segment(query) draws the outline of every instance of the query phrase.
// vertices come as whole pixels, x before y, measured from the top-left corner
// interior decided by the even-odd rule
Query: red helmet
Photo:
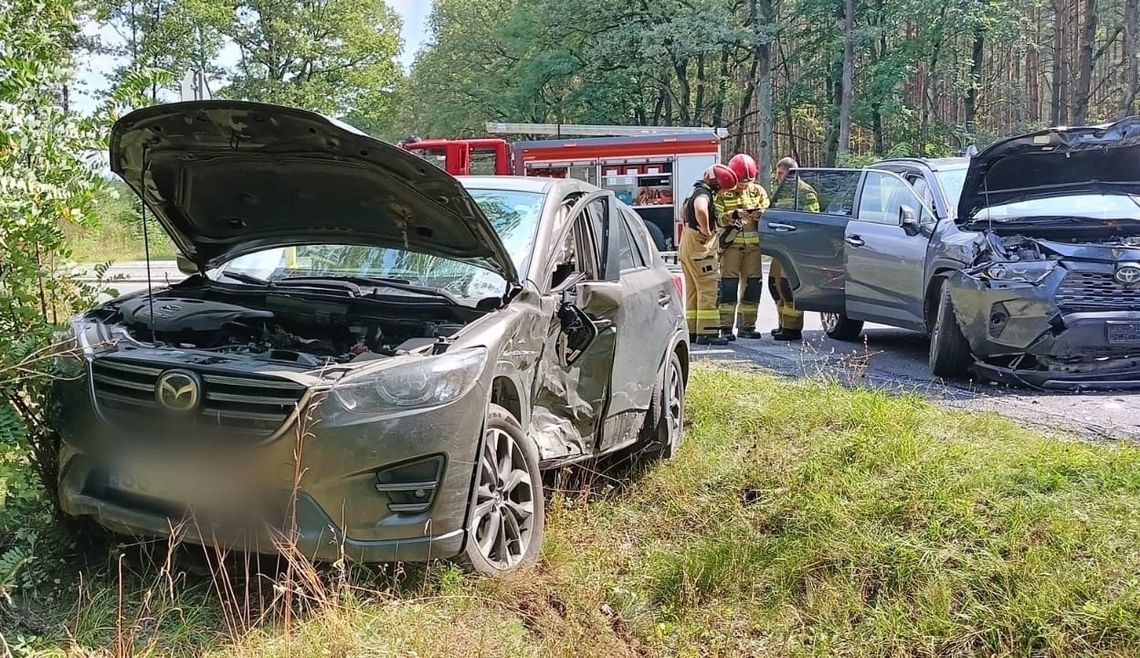
[[[757,164],[754,158],[746,154],[736,154],[730,161],[728,165],[736,175],[739,181],[751,181],[756,179],[758,170]]]
[[[714,164],[706,170],[703,176],[703,180],[708,181],[715,181],[717,188],[723,190],[727,190],[735,187],[738,183],[738,179],[736,173],[730,168],[722,164]]]

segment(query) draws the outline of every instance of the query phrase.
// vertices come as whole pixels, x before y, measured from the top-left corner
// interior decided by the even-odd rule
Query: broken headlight
[[[52,350],[53,370],[56,375],[63,378],[77,378],[86,374],[86,358],[112,346],[113,342],[105,333],[101,325],[82,316],[72,318],[68,329],[53,334]]]
[[[393,359],[381,368],[356,376],[349,376],[337,382],[332,391],[340,404],[347,411],[361,413],[383,413],[441,406],[457,400],[473,388],[486,362],[487,350],[480,347],[436,355]]]
[[[1057,266],[1056,261],[1032,261],[1026,262],[992,263],[979,268],[976,274],[981,279],[999,282],[1036,284],[1047,278]]]

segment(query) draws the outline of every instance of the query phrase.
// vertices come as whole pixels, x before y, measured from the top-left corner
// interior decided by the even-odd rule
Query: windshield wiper
[[[459,303],[458,299],[449,292],[441,289],[415,285],[404,279],[348,275],[341,276],[309,276],[289,277],[277,280],[276,283],[314,283],[334,281],[348,283],[360,287],[383,288],[389,288],[421,295],[441,298],[454,303]]]
[[[248,284],[262,286],[270,286],[271,282],[262,278],[240,272],[222,271],[222,277],[232,279]]]

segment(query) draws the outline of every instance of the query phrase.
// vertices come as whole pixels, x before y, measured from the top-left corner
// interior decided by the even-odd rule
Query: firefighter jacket
[[[763,187],[755,183],[749,183],[730,190],[723,191],[717,194],[714,203],[722,227],[729,225],[733,220],[731,215],[736,210],[762,210],[768,208],[770,203],[767,193]],[[759,245],[758,218],[742,219],[742,228],[735,238],[732,244],[743,245]]]

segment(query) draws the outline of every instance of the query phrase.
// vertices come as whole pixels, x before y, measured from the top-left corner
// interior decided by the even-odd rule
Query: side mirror
[[[919,225],[917,214],[914,208],[910,206],[902,205],[899,213],[900,225],[909,232],[918,229]]]
[[[558,308],[558,315],[561,326],[562,335],[559,341],[559,350],[565,363],[570,366],[577,361],[599,335],[599,329],[593,321],[583,310],[568,302],[563,302]]]
[[[199,274],[198,266],[189,258],[179,253],[176,256],[177,269],[183,274],[190,276]]]

